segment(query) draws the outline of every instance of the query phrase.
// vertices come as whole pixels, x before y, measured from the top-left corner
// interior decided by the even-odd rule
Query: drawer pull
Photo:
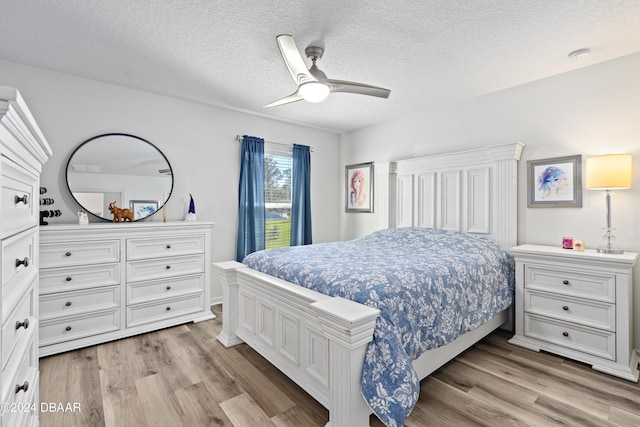
[[[15,204],[17,204],[21,202],[25,204],[25,205],[28,204],[28,196],[29,195],[25,194],[21,197],[20,197],[16,195],[14,199],[15,200]]]
[[[69,257],[70,256],[73,254],[69,251],[65,253],[65,256]]]
[[[29,390],[29,385],[28,381],[25,381],[22,385],[16,384],[15,391],[16,394],[21,391],[27,392],[28,388]]]
[[[18,321],[16,321],[15,329],[17,330],[22,327],[24,327],[25,331],[29,326],[29,321],[30,320],[26,319],[22,322]]]
[[[166,307],[166,311],[170,311],[171,309],[171,307]]]
[[[564,279],[562,283],[565,285],[569,285],[570,281],[569,283],[569,280]]]
[[[568,337],[569,335],[570,334],[566,331],[562,332],[562,334],[564,337]]]
[[[166,268],[168,270],[172,267],[169,265],[167,265]]]
[[[565,311],[568,311],[569,309],[570,308],[566,305],[565,305],[561,308]]]
[[[72,327],[71,329],[71,326],[67,326],[65,329],[66,332],[71,331]]]
[[[169,285],[167,285],[166,288],[166,290],[171,290],[171,286]]]
[[[171,247],[170,243],[169,245],[168,243],[166,246],[167,249],[170,249]]]
[[[67,301],[65,304],[65,306],[69,307],[70,305],[71,307],[72,303],[71,301]]]
[[[29,259],[30,258],[26,257],[22,260],[18,259],[16,259],[15,264],[16,268],[20,266],[20,265],[24,265],[24,267],[28,267],[29,263]]]
[[[65,279],[67,282],[72,281],[72,277],[68,276],[70,277],[66,277],[66,279]]]

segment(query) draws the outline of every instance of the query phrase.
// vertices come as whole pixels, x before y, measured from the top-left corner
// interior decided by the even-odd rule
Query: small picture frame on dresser
[[[130,202],[131,210],[134,215],[134,221],[145,218],[155,213],[158,209],[158,201],[142,200],[131,200]]]
[[[568,156],[527,161],[527,207],[532,208],[549,208],[582,207],[582,188],[581,155]]]

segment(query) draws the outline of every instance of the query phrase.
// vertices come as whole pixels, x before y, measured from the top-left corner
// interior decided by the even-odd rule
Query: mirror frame
[[[83,147],[87,144],[97,139],[110,136],[117,136],[128,137],[136,139],[147,144],[157,151],[164,159],[168,167],[171,174],[171,188],[167,197],[163,204],[157,208],[155,212],[142,218],[137,218],[134,222],[147,220],[162,209],[169,200],[173,192],[175,181],[173,178],[173,169],[168,159],[162,151],[157,146],[145,139],[131,134],[115,132],[117,133],[107,133],[98,135],[90,138],[81,143],[73,150],[68,159],[65,170],[65,181],[67,188],[73,199],[82,209],[82,210],[103,221],[112,222],[112,219],[99,216],[88,210],[75,198],[74,194],[69,185],[69,168],[74,155]]]

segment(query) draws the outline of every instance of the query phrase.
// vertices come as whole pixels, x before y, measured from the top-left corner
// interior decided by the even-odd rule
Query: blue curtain
[[[290,242],[291,246],[312,244],[311,212],[310,199],[310,149],[308,146],[293,144],[292,169],[292,202],[291,225],[291,238]]]
[[[265,210],[264,187],[264,139],[244,135],[242,142],[240,167],[238,221],[238,231],[236,260],[241,261],[248,254],[265,248]]]

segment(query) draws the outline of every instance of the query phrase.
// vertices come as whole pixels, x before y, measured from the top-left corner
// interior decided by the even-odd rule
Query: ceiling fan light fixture
[[[313,82],[308,82],[301,85],[298,92],[301,97],[307,101],[313,103],[317,103],[321,102],[327,98],[330,92],[329,86],[320,82],[315,81]]]
[[[310,46],[305,49],[305,53],[313,64],[308,70],[291,35],[281,34],[276,37],[279,49],[286,66],[297,87],[296,92],[290,95],[265,105],[263,107],[273,107],[303,100],[314,103],[322,102],[329,94],[337,92],[358,94],[384,98],[389,98],[390,90],[365,84],[354,82],[328,79],[325,73],[317,68],[316,61],[322,57],[324,49],[317,46]]]

